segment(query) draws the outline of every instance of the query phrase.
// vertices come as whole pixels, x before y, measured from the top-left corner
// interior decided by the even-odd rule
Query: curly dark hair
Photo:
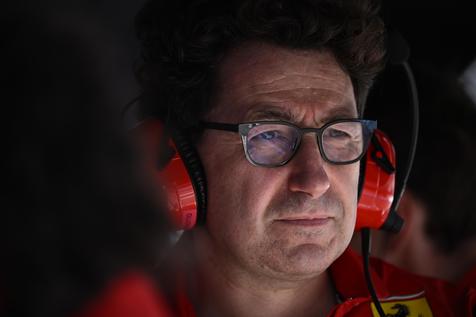
[[[142,45],[142,63],[137,67],[136,74],[145,92],[142,104],[142,114],[146,116],[164,117],[168,114],[173,116],[182,130],[197,132],[198,120],[209,110],[216,70],[229,50],[246,41],[256,40],[288,48],[321,50],[330,49],[343,69],[348,73],[352,81],[359,111],[362,115],[366,97],[375,77],[383,67],[385,58],[384,41],[384,26],[378,15],[378,7],[373,0],[350,1],[346,0],[238,0],[231,1],[211,0],[181,0],[175,1],[149,0],[136,17],[136,31]]]

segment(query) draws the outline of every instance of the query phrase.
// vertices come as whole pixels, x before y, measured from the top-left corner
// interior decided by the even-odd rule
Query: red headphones
[[[137,128],[146,148],[147,158],[147,163],[157,180],[163,187],[167,195],[168,204],[172,220],[178,229],[187,230],[205,221],[206,207],[206,185],[205,176],[197,154],[192,147],[177,134],[162,140],[159,136],[163,135],[163,124],[158,119],[146,119]],[[359,186],[359,197],[356,226],[356,231],[365,228],[381,228],[389,217],[395,189],[395,151],[393,145],[387,136],[381,130],[376,130],[361,167],[361,174]],[[165,151],[165,160],[160,156],[164,156]]]
[[[386,134],[380,130],[375,130],[374,134],[361,167],[359,197],[355,230],[359,230],[365,228],[380,229],[387,221],[391,213],[391,207],[393,202],[395,189],[395,172],[396,156],[394,146]]]

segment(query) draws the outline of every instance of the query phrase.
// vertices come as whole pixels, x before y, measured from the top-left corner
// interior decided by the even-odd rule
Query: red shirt
[[[457,286],[435,279],[422,277],[408,273],[377,259],[371,259],[371,274],[375,289],[387,316],[426,317],[460,317],[473,316],[476,311],[476,269],[473,275],[475,279],[470,283],[465,282]],[[329,269],[341,302],[329,313],[328,317],[360,317],[379,316],[376,310],[372,308],[373,304],[369,295],[364,276],[362,258],[348,248],[333,264]],[[174,295],[174,302],[172,306],[176,308],[172,316],[183,317],[196,317],[195,310],[186,293],[184,287],[178,287]]]
[[[88,303],[81,313],[73,317],[166,317],[173,316],[151,278],[139,272],[130,272],[117,278],[110,283],[97,298]]]
[[[378,259],[371,259],[371,274],[374,287],[385,311],[390,316],[398,316],[398,310],[408,310],[410,314],[405,316],[419,316],[423,317],[432,316],[458,317],[473,316],[476,305],[475,288],[470,285],[462,284],[458,286],[436,279],[423,277],[409,273]],[[368,293],[363,271],[362,258],[353,251],[348,250],[332,264],[330,270],[337,289],[343,300],[333,311],[330,315],[334,317],[347,316],[379,316],[376,312],[372,313],[371,300]]]

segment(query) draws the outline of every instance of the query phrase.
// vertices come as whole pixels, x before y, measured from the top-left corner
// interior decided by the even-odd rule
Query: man
[[[138,74],[145,91],[143,106],[144,115],[158,117],[188,137],[195,146],[204,167],[208,189],[208,204],[206,222],[187,232],[178,245],[169,265],[161,271],[163,285],[178,316],[319,316],[353,314],[366,317],[372,314],[370,302],[359,259],[347,250],[355,225],[359,174],[359,160],[365,152],[374,123],[360,119],[367,93],[375,76],[383,66],[383,26],[375,6],[364,1],[211,1],[148,2],[137,18],[138,33],[143,45],[144,62]],[[421,294],[424,286],[409,283],[398,290],[379,288],[378,294],[382,298],[398,295]],[[448,308],[435,304],[432,308],[450,315]]]

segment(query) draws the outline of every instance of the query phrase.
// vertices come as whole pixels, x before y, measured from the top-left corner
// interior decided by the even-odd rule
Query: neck
[[[198,229],[194,232],[193,239],[194,258],[196,262],[196,270],[192,277],[199,286],[196,290],[191,290],[192,300],[198,309],[199,315],[209,316],[325,316],[336,303],[335,292],[329,275],[325,272],[317,276],[296,277],[270,276],[256,272],[241,265],[224,250],[213,244],[204,229]]]

